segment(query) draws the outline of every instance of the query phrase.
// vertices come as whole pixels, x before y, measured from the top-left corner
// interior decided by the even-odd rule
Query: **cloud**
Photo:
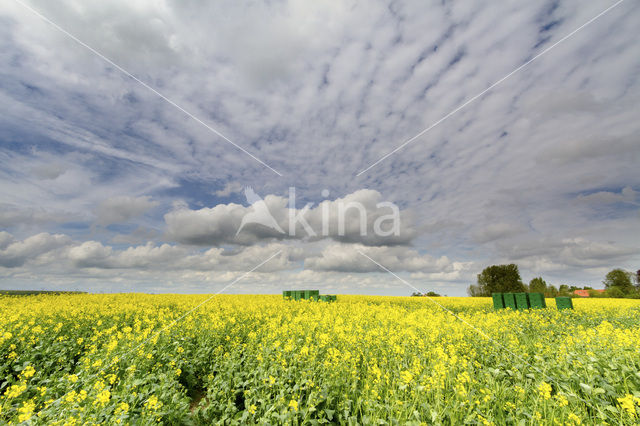
[[[471,236],[477,243],[482,244],[496,240],[508,238],[526,231],[520,226],[507,223],[496,223],[489,225],[483,229],[478,230]]]
[[[0,251],[0,266],[9,267],[13,267],[22,266],[28,259],[37,257],[50,251],[67,245],[71,242],[70,238],[64,235],[57,234],[53,235],[46,233],[41,233],[27,238],[21,241],[10,242],[4,249]],[[12,239],[5,233],[3,236],[5,246]]]
[[[306,268],[319,271],[331,271],[363,273],[368,272],[385,272],[379,266],[361,254],[360,251],[393,272],[448,272],[453,270],[453,265],[446,256],[435,258],[429,255],[420,255],[417,251],[404,247],[369,247],[358,244],[354,245],[346,244],[334,244],[325,248],[319,256],[306,258],[304,264]]]
[[[581,194],[576,197],[577,201],[589,204],[607,204],[622,203],[637,204],[638,192],[629,186],[625,186],[620,192],[606,191],[600,191],[585,195]]]
[[[270,272],[294,269],[298,260],[302,257],[303,249],[277,243],[246,247],[235,250],[227,250],[220,248],[213,248],[205,251],[189,249],[183,246],[149,243],[120,249],[92,240],[82,242],[74,241],[66,235],[41,233],[27,238],[21,241],[15,241],[12,235],[3,231],[0,235],[0,266],[7,268],[18,268],[26,264],[41,268],[52,267],[71,275],[82,269],[158,271],[239,271],[248,272],[263,260],[279,252],[283,252],[263,267],[261,272]]]
[[[241,228],[243,217],[256,211],[256,204],[248,207],[232,203],[228,204],[219,204],[211,208],[192,210],[185,206],[181,206],[165,215],[168,238],[185,244],[217,246],[223,244],[234,244],[249,245],[263,240],[282,239],[304,239],[313,241],[324,238],[351,243],[356,242],[368,245],[408,244],[417,234],[412,224],[412,218],[409,213],[398,210],[396,216],[392,207],[383,201],[380,193],[373,190],[359,190],[342,198],[322,201],[318,206],[306,209],[290,208],[289,199],[274,195],[264,196],[264,202],[275,221],[284,232],[258,224],[250,224]],[[397,232],[392,228],[397,224]]]
[[[14,241],[13,236],[9,233],[5,231],[0,231],[0,249],[4,249],[10,244]]]
[[[157,206],[158,202],[152,200],[147,196],[140,197],[122,196],[107,199],[100,203],[95,212],[97,218],[96,222],[101,225],[105,226],[110,224],[123,223],[140,216],[149,210]]]
[[[569,238],[559,239],[550,237],[534,240],[528,240],[515,244],[502,244],[498,246],[506,259],[516,261],[526,268],[531,268],[535,270],[562,270],[568,266],[577,268],[586,267],[590,268],[605,267],[610,267],[631,258],[637,254],[638,247],[624,246],[607,242],[593,241],[582,238]]]
[[[215,191],[215,195],[219,196],[220,197],[227,197],[232,194],[234,193],[238,193],[242,191],[243,187],[239,182],[227,182],[224,187],[220,190]]]

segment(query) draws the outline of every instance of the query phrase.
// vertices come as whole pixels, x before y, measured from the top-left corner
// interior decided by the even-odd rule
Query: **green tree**
[[[605,291],[606,295],[606,297],[615,298],[623,298],[625,295],[624,291],[619,287],[617,286],[611,286]]]
[[[545,293],[547,289],[547,283],[540,277],[536,277],[531,280],[529,284],[529,292],[541,293]]]
[[[633,292],[633,285],[631,279],[631,273],[630,273],[622,269],[618,268],[611,271],[607,274],[603,283],[606,289],[613,287],[618,287],[623,293],[627,294]]]
[[[549,297],[552,298],[557,296],[558,294],[558,290],[555,286],[551,285],[549,286],[548,286],[546,291],[545,293],[545,297]]]
[[[469,294],[473,296],[488,296],[493,293],[514,292],[521,292],[525,291],[525,287],[521,279],[517,265],[512,264],[506,265],[493,265],[486,268],[477,276],[477,286],[469,286]]]
[[[483,290],[477,285],[472,284],[468,287],[467,292],[469,296],[473,297],[477,297],[490,296],[488,295],[483,293]]]

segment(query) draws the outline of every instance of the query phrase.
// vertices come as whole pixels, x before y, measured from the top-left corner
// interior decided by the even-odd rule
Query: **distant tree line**
[[[414,292],[410,295],[413,297],[440,297],[441,295],[432,291],[430,291],[426,293],[416,292]]]
[[[618,268],[607,273],[603,282],[605,289],[604,293],[587,286],[581,288],[576,286],[563,284],[558,287],[548,285],[542,277],[533,278],[528,285],[523,283],[519,273],[518,266],[514,264],[507,265],[493,265],[486,268],[477,276],[477,283],[469,286],[468,294],[473,297],[484,297],[489,296],[493,293],[518,292],[533,292],[544,293],[545,297],[568,296],[574,296],[574,290],[588,290],[591,297],[632,298],[640,298],[640,269],[635,274]]]

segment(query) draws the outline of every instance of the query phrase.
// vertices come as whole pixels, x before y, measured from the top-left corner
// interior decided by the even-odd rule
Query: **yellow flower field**
[[[277,423],[310,424],[335,423],[368,424],[637,424],[640,419],[640,300],[577,299],[574,311],[557,311],[553,300],[547,300],[548,309],[533,311],[494,311],[489,298],[419,298],[339,296],[336,303],[283,300],[281,296],[219,295],[190,313],[210,295],[164,295],[120,294],[108,295],[0,296],[0,350],[2,374],[0,405],[0,423],[71,424],[100,423],[144,424]],[[432,302],[441,303],[450,313]]]

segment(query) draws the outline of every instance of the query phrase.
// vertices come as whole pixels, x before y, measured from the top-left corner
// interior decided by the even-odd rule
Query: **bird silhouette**
[[[284,232],[271,214],[264,200],[250,187],[245,187],[244,193],[247,201],[253,208],[253,210],[245,214],[242,219],[240,226],[236,232],[236,236],[240,233],[244,226],[253,223],[259,224],[269,228],[274,229],[283,234]]]

